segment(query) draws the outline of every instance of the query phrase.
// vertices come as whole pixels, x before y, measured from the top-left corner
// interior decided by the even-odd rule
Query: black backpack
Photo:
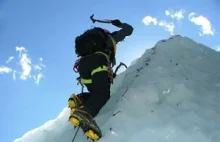
[[[78,58],[79,56],[84,57],[84,56],[92,54],[99,51],[107,51],[108,49],[107,44],[108,36],[106,32],[101,28],[96,27],[92,29],[90,29],[86,31],[81,35],[77,37],[76,36],[75,43],[75,53],[77,54]]]

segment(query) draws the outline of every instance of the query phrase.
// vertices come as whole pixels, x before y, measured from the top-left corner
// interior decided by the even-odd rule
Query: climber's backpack
[[[86,31],[81,35],[77,37],[76,36],[75,43],[75,53],[79,56],[84,57],[84,56],[92,54],[99,51],[107,51],[108,46],[107,45],[108,35],[105,30],[101,28],[96,27],[92,29],[90,29]]]

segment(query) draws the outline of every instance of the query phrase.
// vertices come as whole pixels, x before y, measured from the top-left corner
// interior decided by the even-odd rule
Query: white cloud
[[[169,31],[172,36],[174,34],[174,30],[175,26],[174,23],[170,22],[168,22],[161,20],[158,25],[162,27],[167,31]]]
[[[11,73],[14,80],[18,79],[17,78],[18,75],[20,77],[18,78],[22,80],[33,79],[38,86],[40,81],[44,76],[42,72],[43,68],[46,68],[46,65],[43,64],[43,59],[42,57],[38,58],[38,64],[32,64],[32,61],[28,54],[28,52],[25,47],[16,47],[15,50],[19,53],[18,57],[19,61],[20,70],[9,68],[11,67],[1,66],[0,67],[0,74],[6,74]],[[6,62],[6,64],[7,64],[16,58],[14,56],[10,56]]]
[[[31,71],[31,61],[29,57],[28,58],[27,54],[23,54],[20,60],[20,65],[21,63],[22,69],[23,71],[21,75],[21,79],[26,80],[29,75],[30,75]]]
[[[30,78],[31,68],[32,70],[31,65],[31,60],[28,56],[27,54],[27,50],[23,47],[16,47],[16,51],[17,51],[19,52],[20,64],[22,68],[22,72],[20,77],[22,80],[26,80],[29,76]]]
[[[166,10],[165,13],[166,16],[170,16],[173,20],[174,19],[180,20],[184,18],[184,12],[181,8],[181,10],[174,12],[171,10]]]
[[[199,16],[195,16],[197,15],[193,12],[189,14],[188,19],[195,24],[201,27],[201,31],[203,32],[199,33],[200,35],[201,36],[206,35],[210,35],[214,36],[215,31],[212,27],[211,22],[205,17],[201,15]]]
[[[39,85],[40,80],[44,77],[42,73],[41,72],[42,69],[46,67],[47,66],[42,63],[38,64],[33,66],[35,71],[37,72],[34,76],[33,74],[33,78],[36,84]]]
[[[36,70],[41,70],[42,69],[39,65],[35,65],[34,68]]]
[[[145,25],[150,25],[151,23],[155,25],[155,26],[159,26],[164,28],[165,30],[170,32],[171,36],[172,35],[174,34],[174,30],[175,26],[173,22],[167,22],[162,20],[158,22],[156,18],[149,16],[145,16],[142,21]],[[170,14],[169,11],[166,11],[167,14]]]
[[[23,47],[16,47],[16,51],[21,52],[27,52],[27,50]]]
[[[12,69],[8,67],[4,66],[0,66],[0,74],[8,73],[12,72]]]
[[[147,16],[143,18],[142,22],[146,25],[148,25],[152,23],[155,25],[157,25],[158,21],[157,23],[157,19],[150,16]]]
[[[42,63],[43,59],[44,58],[39,58],[40,62],[39,64],[33,65],[34,71],[36,72],[33,76],[33,78],[36,84],[39,85],[40,80],[44,77],[41,71],[43,68],[47,68],[45,67],[47,66]]]
[[[6,62],[7,64],[13,60],[14,58],[14,56],[10,56]]]
[[[41,70],[43,66],[45,69],[46,67],[47,66],[42,63],[43,62],[43,58],[41,56],[39,59],[40,63],[34,66],[35,70]]]
[[[33,76],[33,80],[34,79],[36,84],[39,85],[40,80],[43,78],[43,74],[41,73],[38,74]]]
[[[166,16],[169,16],[170,15],[170,11],[168,10],[166,10],[165,13]]]

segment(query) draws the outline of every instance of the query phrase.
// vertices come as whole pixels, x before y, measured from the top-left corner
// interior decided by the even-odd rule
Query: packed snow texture
[[[124,72],[117,76],[111,89],[111,98],[103,108],[95,119],[103,132],[103,136],[98,142],[189,142],[219,142],[220,140],[220,61],[220,57],[219,53],[201,44],[195,42],[189,38],[177,35],[164,40],[157,42],[153,48],[146,50],[144,54],[138,59]],[[69,108],[65,108],[56,119],[48,122],[42,126],[27,133],[18,139],[13,142],[71,142],[76,129],[68,122],[69,112]],[[79,142],[88,141],[81,130],[80,130],[74,142]]]

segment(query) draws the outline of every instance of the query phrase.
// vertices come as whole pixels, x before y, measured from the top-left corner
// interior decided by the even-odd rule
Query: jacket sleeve
[[[130,36],[133,32],[133,27],[130,25],[126,23],[121,23],[123,24],[117,27],[122,28],[118,31],[112,32],[111,35],[115,41],[117,43],[124,40],[126,36]]]

